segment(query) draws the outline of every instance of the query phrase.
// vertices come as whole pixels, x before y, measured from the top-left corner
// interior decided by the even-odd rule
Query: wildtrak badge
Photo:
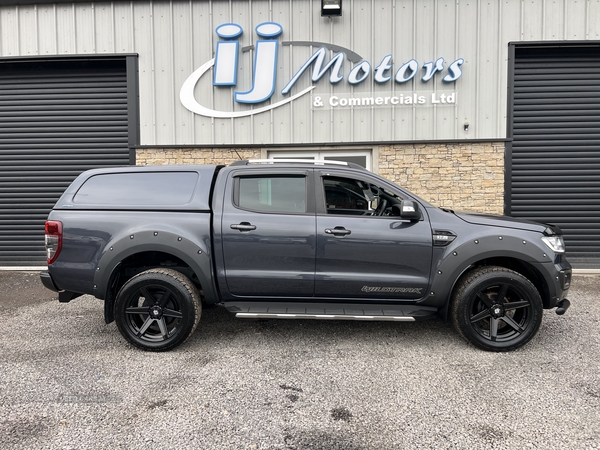
[[[421,294],[422,288],[397,287],[387,287],[367,286],[363,286],[361,291],[370,293],[374,292],[389,293],[408,293]]]
[[[420,76],[422,82],[427,83],[438,73],[446,73],[441,79],[443,83],[453,83],[462,76],[463,58],[458,58],[445,67],[445,59],[441,57],[421,65],[414,59],[406,60],[394,73],[393,66],[393,56],[388,54],[375,66],[351,50],[336,45],[319,42],[305,41],[286,41],[281,44],[287,46],[306,46],[319,47],[301,66],[281,90],[281,95],[287,96],[306,71],[311,72],[311,82],[317,82],[329,72],[329,83],[338,84],[345,78],[343,67],[347,58],[353,65],[346,78],[350,85],[358,85],[372,76],[376,84],[383,85],[392,81],[397,84],[403,84]],[[215,118],[228,118],[245,117],[275,109],[314,90],[314,84],[291,96],[266,106],[244,111],[221,111],[212,109],[198,103],[194,95],[196,83],[213,67],[213,86],[234,88],[237,84],[240,47],[239,37],[243,34],[243,27],[234,23],[226,23],[216,27],[216,33],[222,40],[217,42],[215,57],[203,64],[187,78],[180,89],[180,101],[188,110],[203,116]],[[254,63],[251,89],[245,92],[232,90],[234,102],[256,105],[271,99],[275,91],[277,76],[277,62],[279,50],[279,38],[284,28],[276,22],[263,22],[255,28],[256,34],[262,39],[257,39],[255,45],[242,48],[242,52],[254,49]],[[330,60],[326,62],[327,50],[336,52]]]

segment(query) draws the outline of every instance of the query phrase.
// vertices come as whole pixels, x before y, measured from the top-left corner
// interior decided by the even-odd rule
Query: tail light
[[[56,260],[59,255],[62,248],[63,229],[61,221],[47,221],[45,225],[45,244],[47,256],[47,263],[52,264]]]

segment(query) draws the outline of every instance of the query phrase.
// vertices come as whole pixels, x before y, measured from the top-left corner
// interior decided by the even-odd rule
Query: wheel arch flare
[[[106,300],[105,315],[105,320],[112,321],[111,305],[117,293],[111,293],[115,280],[115,276],[120,270],[122,262],[140,255],[156,252],[166,255],[171,255],[184,263],[188,266],[202,288],[204,297],[210,299],[215,299],[216,295],[214,290],[210,248],[209,243],[197,241],[184,236],[183,234],[170,231],[159,231],[149,229],[130,232],[112,240],[107,244],[96,268],[93,288],[95,297]],[[148,260],[148,268],[153,264]],[[126,280],[121,280],[122,285]]]
[[[457,239],[448,246],[434,249],[434,252],[441,252],[433,258],[438,264],[432,268],[432,281],[428,300],[437,299],[437,304],[444,309],[445,316],[451,297],[458,281],[466,274],[473,269],[485,265],[501,266],[519,273],[526,277],[537,287],[545,305],[549,296],[549,282],[536,267],[541,264],[552,264],[552,255],[543,247],[538,233],[528,233],[530,237],[516,236],[507,233],[490,235],[476,236],[472,235],[467,239]]]

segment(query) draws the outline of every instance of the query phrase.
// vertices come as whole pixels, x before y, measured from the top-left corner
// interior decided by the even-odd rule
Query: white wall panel
[[[520,8],[515,8],[513,0],[506,0],[499,3],[499,18],[500,24],[499,29],[498,50],[497,48],[498,61],[499,84],[492,88],[496,89],[497,108],[499,116],[496,132],[496,136],[501,137],[506,136],[507,100],[507,91],[508,75],[507,71],[508,61],[508,43],[512,41],[517,41],[521,39],[521,19]]]
[[[370,62],[372,71],[379,65],[384,57],[389,54],[393,55],[393,50],[390,45],[394,40],[394,33],[396,26],[393,21],[395,6],[393,2],[378,2],[373,4],[373,15],[371,29],[372,54],[374,55]],[[389,136],[393,135],[393,116],[390,111],[376,107],[371,107],[372,119],[372,126],[366,125],[372,130],[371,137],[367,140],[382,140],[381,136]],[[371,77],[370,88],[374,90],[378,89],[377,82]],[[391,94],[392,82],[388,82],[383,90]],[[336,140],[343,140],[343,134],[338,136]],[[387,75],[392,77],[394,73],[392,69]],[[367,36],[363,36],[367,40],[369,40]],[[377,33],[372,31],[377,29]],[[386,48],[389,49],[381,51]]]
[[[353,1],[353,14],[341,17],[347,24],[340,24],[338,19],[323,19],[315,21],[319,23],[329,21],[330,38],[329,42],[338,43],[347,48],[351,49],[371,64],[371,70],[377,58],[373,51],[374,21],[374,6],[372,2],[361,2]],[[371,141],[373,134],[373,107],[352,108],[352,118],[353,140],[357,142]],[[351,93],[355,97],[365,97],[372,95],[374,82],[371,75],[365,82],[352,86],[348,81],[349,72],[354,65],[345,68],[345,79],[340,82],[340,88],[329,86],[331,94],[338,93]],[[345,39],[338,39],[339,30],[347,27],[350,21],[352,36]],[[344,110],[332,109],[333,116],[344,113]],[[335,125],[333,119],[331,125]],[[381,6],[376,2],[377,7]],[[345,140],[342,136],[340,140]]]
[[[37,54],[38,46],[38,36],[36,6],[19,6],[18,11],[18,21],[19,35],[18,39],[19,43],[19,51],[21,55],[33,55]]]
[[[477,71],[478,85],[477,102],[475,115],[478,119],[478,126],[469,132],[481,138],[488,136],[491,131],[495,131],[498,120],[497,116],[499,112],[497,108],[489,108],[489,105],[497,103],[497,90],[489,87],[498,85],[499,79],[499,60],[498,49],[499,23],[498,19],[499,15],[498,7],[500,2],[493,0],[480,0],[479,7],[479,45],[477,63]]]
[[[58,36],[56,18],[56,6],[51,4],[45,4],[36,6],[37,22],[37,31],[38,37],[37,42],[39,47],[36,51],[36,54],[41,55],[53,55],[58,53],[57,46]]]
[[[214,27],[211,12],[211,2],[190,2],[190,6],[192,11],[192,33],[189,37],[193,47],[193,59],[187,73],[190,74],[203,63],[209,60],[214,56],[215,41]],[[214,120],[206,120],[185,110],[184,114],[191,118],[194,128],[193,141],[178,141],[178,143],[215,143]],[[203,105],[214,106],[214,92],[209,77],[203,77],[196,85],[195,93],[196,97]]]
[[[521,0],[522,40],[527,41],[540,40],[545,39],[543,34],[550,33],[559,33],[562,37],[561,31],[558,27],[545,33],[545,29],[550,25],[545,20],[544,10],[547,5],[545,0],[539,0],[535,1],[527,0]],[[552,5],[556,5],[556,1],[553,0]],[[560,15],[564,14],[561,10]],[[512,3],[511,6],[515,7]]]
[[[19,41],[19,25],[18,27],[19,8],[14,6],[10,7],[2,8],[2,14],[0,20],[0,36],[1,40],[0,44],[2,49],[2,56],[8,57],[11,56],[20,56]]]
[[[76,53],[83,54],[94,53],[96,52],[95,43],[96,28],[94,14],[94,6],[90,3],[82,3],[74,7],[74,19],[75,39]],[[111,35],[112,29],[110,28],[105,30],[100,30],[101,33]]]
[[[291,121],[287,128],[290,134],[291,142],[299,143],[318,142],[312,139],[313,112],[311,108],[312,96],[306,96],[292,102],[290,106]],[[310,0],[297,0],[292,2],[290,26],[287,41],[312,41],[313,9],[314,2]],[[312,53],[311,48],[304,46],[296,46],[292,44],[288,47],[289,55],[288,61],[280,61],[284,68],[281,78],[282,80],[290,80],[301,65]],[[308,78],[304,77],[294,87],[290,93],[294,94],[310,85]]]
[[[77,2],[20,6],[0,6],[0,53],[2,57],[111,53],[139,53],[141,143],[145,145],[286,144],[503,138],[506,132],[507,43],[517,41],[600,40],[600,0],[344,0],[342,17],[326,18],[320,16],[320,0],[144,0],[134,1]],[[215,56],[216,42],[215,28],[226,21],[242,26],[237,87],[213,87],[211,70],[198,81],[194,91],[196,101],[207,108],[220,111],[247,111],[284,100],[281,90],[322,42],[346,48],[370,63],[372,71],[388,53],[392,55],[392,76],[401,65],[414,58],[419,64],[419,75],[404,84],[394,82],[376,83],[372,72],[364,82],[354,85],[348,83],[348,75],[357,61],[344,63],[343,80],[336,84],[329,83],[330,71],[313,84],[310,68],[291,89],[290,96],[314,85],[312,93],[271,111],[240,118],[210,118],[191,113],[179,101],[180,87],[192,72]],[[254,106],[236,103],[232,93],[251,90],[257,25],[268,20],[281,24],[275,93],[271,99]],[[313,107],[316,97],[328,100],[331,95],[361,97],[380,96],[439,95],[446,92],[457,92],[457,104],[396,105],[347,108]],[[441,83],[449,64],[459,57],[464,58],[463,76],[453,83]],[[445,71],[422,83],[423,63],[445,58]],[[463,131],[464,123],[469,123],[469,132]],[[326,62],[335,54],[328,50]]]
[[[332,28],[332,19],[326,18],[315,21],[314,18],[317,13],[317,9],[320,9],[320,5],[312,5],[311,23],[309,28],[310,32],[306,38],[296,39],[296,35],[307,35],[297,30],[293,40],[306,40],[314,42],[331,42]],[[321,109],[314,109],[312,117],[312,142],[326,142],[331,141],[333,132],[330,125],[332,121],[332,112],[326,108]],[[331,95],[333,88],[324,78],[330,76],[327,74],[319,83],[322,87],[315,95],[315,100],[319,95],[324,96]],[[304,57],[295,68],[299,68],[302,64],[319,46],[315,45],[309,52],[304,52]],[[347,89],[347,84],[343,81],[337,85],[338,90]],[[309,73],[306,72],[304,78],[309,82]],[[355,49],[359,54],[360,49]],[[341,42],[336,39],[335,43]],[[345,70],[349,70],[346,65]],[[310,108],[312,106],[308,105],[306,107]],[[310,143],[310,138],[306,140]],[[352,26],[347,23],[346,26]],[[303,83],[302,87],[306,87]]]
[[[109,3],[99,3],[94,6],[93,14],[94,26],[94,35],[96,51],[98,53],[116,53],[117,51],[115,47],[116,38],[115,37],[115,25],[116,21],[114,15],[114,6]]]
[[[57,42],[57,54],[77,54],[76,30],[75,15],[76,4],[57,4],[55,10],[56,16]]]
[[[290,125],[292,125],[291,105],[286,105],[270,113],[273,124],[272,142],[283,142],[289,140],[291,135]],[[270,21],[282,24],[283,23],[291,24],[292,20],[291,13],[292,5],[289,3],[283,3],[280,7],[272,9],[272,14]],[[277,61],[277,73],[276,92],[282,89],[289,78],[283,77],[285,62],[284,58],[279,57]],[[279,46],[281,56],[283,47],[282,44],[283,41],[289,41],[292,35],[290,30],[283,29]],[[236,142],[243,142],[244,136],[236,132]]]
[[[585,19],[586,29],[586,34],[583,39],[600,40],[600,0],[588,0],[587,5],[587,11]]]
[[[394,67],[397,68],[408,61],[416,55],[415,22],[415,15],[416,1],[403,1],[397,0],[394,21],[397,25],[395,29],[395,38],[390,49],[393,53],[394,61]],[[392,110],[392,116],[394,121],[393,140],[410,140],[414,139],[415,131],[415,108],[410,105],[400,105]],[[391,90],[397,95],[401,95],[416,91],[418,80],[413,79],[403,84],[391,83]]]
[[[366,46],[370,39],[365,39],[366,36],[372,36],[373,18],[371,10],[367,14],[360,14],[360,20],[357,20],[357,16],[343,16],[336,19],[324,19],[322,22],[324,26],[322,30],[323,34],[319,41],[336,43],[341,42],[348,43],[343,46],[352,49],[367,59],[361,48],[354,47],[356,41]],[[322,139],[320,142],[332,141],[337,142],[350,140],[355,141],[363,141],[367,135],[372,134],[372,120],[364,120],[359,123],[355,122],[355,111],[348,109],[330,109],[324,118],[323,131],[323,137],[328,136],[327,140]],[[368,80],[359,87],[352,86],[346,79],[340,82],[341,87],[337,88],[325,81],[321,84],[327,87],[325,91],[329,96],[336,93],[359,95],[365,92],[370,92],[372,80]],[[354,63],[347,61],[343,74],[347,77],[351,69],[358,61]],[[320,6],[316,4],[313,8]]]
[[[564,39],[571,40],[586,40],[586,29],[587,15],[586,13],[588,1],[582,0],[568,2],[565,0],[567,8],[565,12],[565,17],[566,27]]]
[[[438,56],[436,52],[436,27],[438,16],[436,15],[435,0],[415,1],[415,28],[417,36],[412,38],[416,41],[414,57],[422,68],[424,63],[436,60]],[[418,138],[418,136],[428,136],[429,139],[435,139],[434,106],[430,104],[425,105],[413,105],[415,112],[415,119],[413,139]],[[415,91],[429,99],[434,90],[435,83],[440,85],[439,77],[435,76],[435,82],[433,80],[426,83],[416,79],[423,74],[420,72],[415,79]],[[419,32],[423,29],[424,33]]]
[[[459,139],[467,139],[476,138],[482,135],[478,130],[480,125],[477,111],[479,88],[479,83],[483,81],[478,74],[480,58],[479,47],[481,32],[486,33],[479,26],[479,1],[472,1],[468,2],[458,2],[459,25],[458,30],[458,52],[456,56],[464,58],[465,62],[462,67],[463,75],[457,82],[455,87],[457,92],[457,121],[456,125]],[[469,124],[468,132],[464,131],[464,124]],[[437,139],[444,139],[439,134]]]
[[[154,43],[153,3],[149,2],[133,2],[133,21],[132,26],[134,33],[135,52],[139,54],[139,77],[140,121],[140,139],[141,143],[157,143],[156,122],[155,109],[157,108],[155,94],[156,87],[154,74],[155,70]]]
[[[212,46],[212,54],[208,59],[215,57],[214,52],[216,47],[216,43],[219,39],[215,34],[216,27],[220,24],[233,21],[231,12],[232,6],[230,2],[222,1],[214,1],[212,4],[212,22],[210,28],[211,33],[214,38],[211,38]],[[212,108],[216,110],[223,111],[245,110],[250,108],[244,105],[236,105],[233,101],[233,90],[229,88],[219,87],[213,88],[214,96]],[[218,118],[214,119],[200,117],[196,118],[203,121],[214,120],[214,142],[218,144],[229,143],[233,143],[234,125],[231,119]],[[238,73],[238,83],[235,90],[242,91],[246,91],[251,88],[252,82],[253,51],[243,52],[240,56],[240,63],[241,69]],[[244,30],[242,36],[238,39],[241,47],[249,45],[253,42],[254,34],[250,9],[244,17],[237,15],[235,16],[244,20],[240,24]],[[211,71],[205,78],[209,79],[213,76]],[[226,90],[229,95],[224,94]],[[255,2],[251,2],[253,7]]]
[[[133,7],[131,3],[127,2],[119,2],[117,3],[111,3],[111,9],[115,12],[113,13],[114,25],[114,40],[112,52],[119,53],[135,53],[134,32]]]
[[[438,0],[436,12],[437,19],[436,30],[436,57],[446,55],[458,55],[456,22],[457,18],[456,11],[456,1],[448,0]],[[438,139],[438,136],[443,136],[447,139],[456,139],[460,125],[456,120],[457,109],[456,105],[444,105],[438,104],[434,106],[435,110],[435,114],[434,121],[432,125],[434,133],[434,139]],[[441,86],[435,85],[435,90],[443,93],[453,90],[442,84]],[[446,65],[451,63],[453,61],[446,61]]]
[[[177,99],[177,91],[174,86],[174,72],[175,68],[174,53],[174,34],[172,2],[153,2],[152,23],[154,58],[154,87],[156,130],[156,138],[158,142],[175,142],[175,103]]]
[[[545,0],[541,2],[542,12],[542,21],[539,21],[542,27],[542,35],[544,40],[561,40],[565,38],[565,0]],[[530,20],[535,18],[531,17]]]
[[[193,69],[191,62],[193,58],[192,17],[192,11],[189,3],[182,2],[173,3],[173,29],[179,31],[173,34],[173,84],[171,87],[171,99],[174,109],[173,125],[175,136],[173,142],[194,142],[194,124],[191,116],[183,106],[179,100],[179,93],[177,87],[182,85]]]

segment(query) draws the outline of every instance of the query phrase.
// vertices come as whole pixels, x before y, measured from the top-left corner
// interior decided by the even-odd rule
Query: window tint
[[[323,177],[323,183],[327,212],[329,214],[336,214],[374,216],[388,216],[393,214],[392,206],[400,204],[401,200],[397,195],[375,185],[361,180],[339,177]]]
[[[359,214],[366,213],[369,209],[369,200],[367,196],[367,187],[363,184],[355,180],[340,178],[332,178],[326,177],[324,180],[325,197],[327,205],[327,210],[329,214]]]
[[[97,175],[88,179],[76,194],[73,201],[77,204],[92,205],[149,206],[167,206],[184,205],[190,202],[199,176],[197,172],[146,172],[142,173],[122,173]]]
[[[245,209],[262,212],[277,213],[302,213],[306,212],[306,180],[304,176],[293,177],[287,176],[278,177],[272,176],[266,176],[264,177],[240,177],[239,180],[238,206]]]

